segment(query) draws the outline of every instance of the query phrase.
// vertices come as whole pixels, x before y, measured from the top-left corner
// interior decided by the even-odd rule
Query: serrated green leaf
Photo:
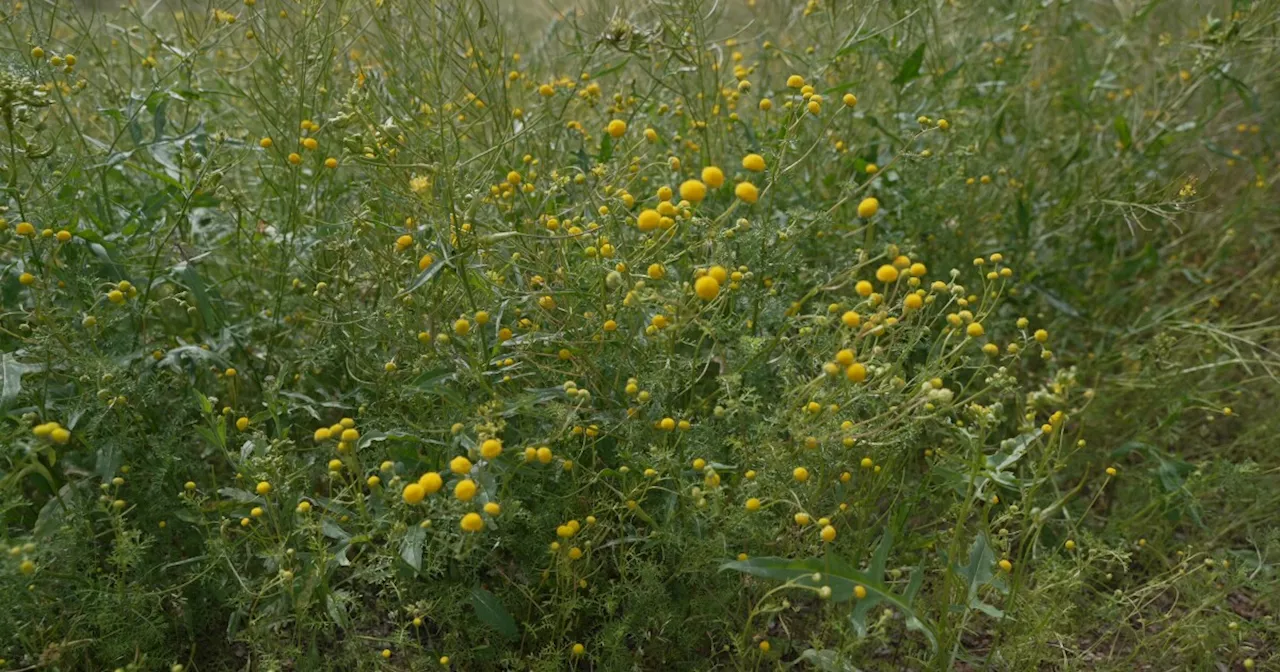
[[[971,601],[975,598],[979,587],[988,583],[994,575],[995,555],[985,534],[979,534],[971,545],[968,556],[968,562],[965,566],[957,568],[958,573],[965,579],[967,599]]]

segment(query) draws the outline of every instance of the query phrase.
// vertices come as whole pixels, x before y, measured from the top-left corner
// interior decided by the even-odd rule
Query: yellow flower
[[[455,485],[454,493],[455,497],[462,501],[469,501],[475,496],[477,489],[475,482],[469,479],[464,479]]]
[[[502,444],[500,440],[494,439],[488,439],[482,443],[481,450],[481,455],[488,460],[492,460],[498,457],[502,451]]]
[[[474,512],[470,512],[463,516],[460,522],[460,526],[463,531],[474,533],[481,531],[484,527],[484,523],[482,517],[478,514]]]
[[[693,178],[682,183],[679,188],[681,198],[692,203],[699,203],[706,197],[707,185],[700,181]]]
[[[624,135],[627,129],[627,125],[625,121],[618,119],[614,119],[608,123],[607,131],[612,138],[619,138]]]
[[[804,85],[804,78],[797,74],[791,74],[786,81],[786,85],[790,88],[799,89]]]
[[[258,495],[265,496],[269,494],[272,490],[272,486],[269,482],[265,481],[260,481],[256,486],[255,490]]]
[[[761,503],[759,499],[753,497],[746,500],[745,505],[746,510],[752,512],[758,511],[761,507]]]
[[[472,468],[472,463],[466,456],[457,456],[450,461],[450,469],[452,473],[460,475],[466,475]]]
[[[404,502],[411,505],[415,505],[421,502],[425,497],[426,493],[424,488],[417,483],[410,483],[403,488],[402,497]]]
[[[743,169],[753,172],[759,172],[764,171],[766,167],[766,163],[764,159],[760,154],[750,153],[743,157],[742,162]]]
[[[894,282],[898,279],[899,273],[898,269],[891,265],[887,264],[879,267],[876,272],[876,279],[883,283],[890,283]]]
[[[443,480],[439,473],[435,472],[429,472],[424,474],[419,478],[418,483],[423,489],[425,494],[433,494],[441,489],[443,484]]]
[[[752,183],[744,181],[735,186],[734,192],[737,197],[744,202],[749,204],[753,204],[757,202],[759,195],[758,189]]]
[[[718,295],[720,291],[720,285],[714,277],[707,275],[697,279],[695,283],[695,291],[698,296],[705,301],[709,301],[715,299]]]
[[[842,99],[843,104],[847,107],[851,108],[857,105],[858,99],[854,94],[850,93],[845,93]]]
[[[828,524],[823,527],[820,534],[823,541],[828,543],[834,541],[837,535],[836,529],[832,526]]]
[[[650,232],[659,227],[661,216],[657,210],[647,209],[641,212],[637,217],[637,226],[641,232]]]
[[[706,166],[701,172],[702,181],[709,187],[713,189],[717,189],[723,185],[725,178],[723,171],[719,168],[715,166]]]
[[[857,213],[859,217],[865,219],[870,218],[876,215],[880,206],[878,199],[874,197],[869,197],[862,200],[857,207]]]
[[[805,467],[801,466],[795,468],[793,471],[793,478],[798,482],[804,482],[808,480],[810,475],[808,470]]]

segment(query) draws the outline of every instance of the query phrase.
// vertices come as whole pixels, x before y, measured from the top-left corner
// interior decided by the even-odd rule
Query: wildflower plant
[[[954,669],[1254,667],[1275,657],[1277,600],[1273,419],[1277,374],[1275,207],[1276,3],[1237,3],[1227,16],[1185,2],[1116,9],[1067,3],[860,5],[831,1],[586,3],[572,8],[469,0],[245,0],[240,4],[94,7],[15,2],[0,10],[11,44],[0,48],[0,209],[0,537],[0,669]]]

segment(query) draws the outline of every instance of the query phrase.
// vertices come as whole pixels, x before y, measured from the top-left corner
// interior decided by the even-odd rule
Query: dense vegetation
[[[0,670],[536,670],[1265,669],[1280,658],[1280,471],[1277,148],[1280,132],[1280,2],[901,2],[690,0],[560,5],[488,0],[287,0],[79,5],[49,0],[6,0],[0,21],[0,551]]]

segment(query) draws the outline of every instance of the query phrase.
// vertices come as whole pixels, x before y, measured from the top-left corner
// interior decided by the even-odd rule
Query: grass
[[[517,3],[429,0],[91,5],[22,0],[0,9],[0,189],[0,536],[0,670],[860,669],[1268,669],[1280,658],[1277,400],[1280,347],[1276,149],[1280,3],[770,2]]]

